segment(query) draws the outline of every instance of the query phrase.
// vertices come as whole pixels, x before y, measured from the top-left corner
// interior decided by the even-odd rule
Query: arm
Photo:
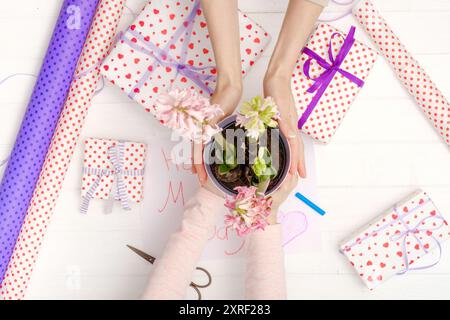
[[[269,219],[270,226],[263,231],[259,231],[249,235],[248,244],[246,278],[246,290],[245,295],[247,299],[266,300],[279,300],[286,299],[286,286],[285,277],[284,254],[282,246],[282,229],[281,225],[277,223],[277,216],[279,208],[299,182],[296,174],[289,174],[286,180],[281,187],[273,196],[272,214]]]
[[[187,289],[192,279],[192,275],[196,267],[205,245],[215,224],[217,209],[223,207],[223,199],[209,191],[202,188],[193,199],[187,203],[181,228],[180,230],[171,236],[162,256],[157,259],[154,269],[142,298],[147,300],[183,299]]]
[[[201,0],[201,4],[205,15],[215,57],[217,72],[217,83],[215,91],[211,99],[211,103],[220,105],[225,114],[214,120],[215,123],[232,114],[240,101],[242,94],[242,70],[240,50],[240,44],[239,21],[237,0]],[[207,176],[203,163],[202,153],[203,149],[203,145],[195,145],[193,149],[193,172],[198,174],[198,179],[203,186],[206,182]]]
[[[326,4],[327,0],[290,0],[286,14],[279,37],[266,73],[264,81],[264,95],[273,97],[280,109],[281,116],[280,129],[289,139],[292,151],[292,158],[290,172],[291,174],[298,172],[301,177],[306,177],[306,172],[303,152],[303,142],[301,138],[298,134],[297,124],[298,118],[295,108],[295,104],[291,88],[291,78],[297,60],[302,49],[306,43],[309,35],[313,28],[316,21],[323,9],[322,4]]]
[[[268,227],[263,231],[255,232],[249,236],[248,243],[245,298],[252,300],[282,300],[286,299],[286,287],[285,276],[284,255],[282,247],[282,228],[280,224],[276,224]]]

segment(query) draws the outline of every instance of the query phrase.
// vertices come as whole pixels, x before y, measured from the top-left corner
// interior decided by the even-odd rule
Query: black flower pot
[[[249,164],[241,164],[235,169],[229,172],[226,177],[224,176],[220,176],[218,172],[218,165],[214,163],[215,157],[214,152],[214,138],[204,147],[204,161],[206,170],[209,177],[216,187],[224,193],[232,196],[238,193],[233,189],[237,186],[251,186],[252,174]],[[276,134],[279,140],[278,147],[279,151],[279,163],[276,176],[272,178],[266,191],[266,195],[269,195],[275,192],[279,188],[286,178],[289,171],[290,163],[290,147],[288,141],[281,131],[277,129],[267,129],[271,131],[269,135]],[[228,129],[236,129],[236,116],[234,115],[225,119],[218,124],[224,133]]]

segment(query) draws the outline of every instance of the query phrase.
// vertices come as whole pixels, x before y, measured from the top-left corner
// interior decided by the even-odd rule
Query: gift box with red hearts
[[[85,143],[83,166],[82,186],[81,190],[82,196],[81,213],[87,213],[90,201],[93,199],[108,199],[120,201],[124,210],[130,210],[130,202],[140,203],[143,196],[143,184],[146,153],[147,146],[143,143],[131,142],[126,142],[113,140],[88,138]]]
[[[366,80],[378,57],[378,53],[355,39],[355,27],[351,27],[349,33],[345,34],[327,24],[320,24],[312,34],[298,61],[293,75],[292,88],[297,110],[299,115],[298,128],[306,134],[321,142],[326,143],[330,142],[360,90],[365,84]]]
[[[189,0],[182,1],[174,0],[162,1],[150,1],[139,16],[118,41],[115,47],[102,65],[102,74],[130,97],[145,107],[146,111],[151,112],[158,94],[176,88],[182,89],[187,88],[194,89],[205,95],[211,95],[214,91],[216,80],[216,71],[213,51],[205,19],[199,1]],[[257,24],[245,15],[239,12],[242,67],[242,74],[246,75],[256,60],[260,57],[270,40],[269,34]]]
[[[373,289],[393,276],[407,273],[409,271],[431,268],[439,262],[441,251],[441,244],[450,237],[450,229],[447,222],[441,214],[429,196],[421,189],[399,202],[356,234],[352,236],[341,245],[341,251],[348,259],[360,277],[369,289]],[[436,255],[431,254],[434,250]]]

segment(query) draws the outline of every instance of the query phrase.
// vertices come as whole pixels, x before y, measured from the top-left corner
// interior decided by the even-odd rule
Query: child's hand
[[[286,179],[279,189],[272,195],[273,201],[271,212],[271,214],[269,217],[269,223],[272,225],[277,223],[277,216],[279,208],[282,204],[288,197],[298,184],[298,176],[295,172],[294,174],[289,173]]]

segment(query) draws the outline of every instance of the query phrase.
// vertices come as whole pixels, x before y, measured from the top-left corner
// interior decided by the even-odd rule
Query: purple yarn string
[[[0,86],[6,83],[7,81],[16,77],[25,76],[33,77],[36,78],[37,76],[33,74],[25,73],[14,73],[16,74],[12,74],[0,80]],[[4,166],[8,163],[10,156],[9,156],[2,160],[0,160],[0,168]]]
[[[0,160],[0,168],[7,164],[9,160],[9,155],[8,157],[2,160]]]
[[[136,18],[137,16],[137,15],[134,11],[134,10],[129,7],[130,6],[124,5],[124,9],[125,8],[130,12],[132,16]]]
[[[25,73],[14,73],[16,74],[12,74],[6,77],[1,80],[0,81],[0,86],[7,82],[7,81],[16,77],[23,76],[35,77],[36,78],[37,76],[33,74]]]

